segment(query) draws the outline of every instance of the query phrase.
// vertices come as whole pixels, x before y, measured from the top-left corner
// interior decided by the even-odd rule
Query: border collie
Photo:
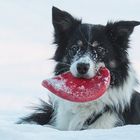
[[[49,124],[60,130],[80,130],[96,128],[104,129],[109,128],[130,124],[140,124],[140,94],[133,89],[138,83],[128,55],[129,41],[130,35],[132,34],[134,27],[140,25],[140,22],[136,21],[125,21],[109,22],[105,25],[98,25],[82,23],[82,21],[75,18],[70,14],[55,7],[52,7],[52,20],[54,28],[54,42],[57,46],[57,48],[54,56],[54,60],[58,62],[55,69],[55,75],[61,74],[67,71],[70,71],[74,77],[90,78],[94,76],[98,67],[104,65],[110,70],[111,76],[111,82],[106,94],[96,101],[92,101],[84,103],[76,103],[64,100],[51,94],[50,97],[50,103],[48,104],[43,101],[41,106],[32,114],[26,117],[22,120],[23,122],[36,123],[41,125],[45,125]]]

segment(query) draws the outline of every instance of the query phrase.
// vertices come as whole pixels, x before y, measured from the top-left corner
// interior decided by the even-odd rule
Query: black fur
[[[124,121],[125,119],[125,124],[140,124],[140,93],[136,92],[135,92],[132,97],[131,102],[131,103],[130,107],[127,107],[123,113]]]
[[[51,124],[51,122],[50,122],[53,116],[54,110],[50,102],[48,105],[48,103],[43,101],[44,100],[39,101],[41,102],[41,105],[38,107],[34,107],[35,112],[28,116],[20,119],[17,123],[19,124],[24,123],[28,123],[26,122],[31,123],[36,123],[40,125]]]
[[[126,81],[128,74],[128,66],[130,63],[128,59],[127,49],[129,48],[129,38],[135,26],[140,25],[140,22],[136,21],[128,21],[108,22],[107,25],[100,25],[82,24],[81,20],[76,19],[72,17],[69,13],[65,12],[53,7],[52,10],[52,21],[54,28],[54,43],[58,46],[54,56],[54,60],[58,62],[58,63],[55,69],[55,74],[57,75],[62,73],[68,71],[72,62],[74,56],[78,52],[77,56],[80,57],[86,54],[87,52],[91,54],[92,59],[97,63],[100,62],[104,62],[111,73],[111,86],[116,88],[122,86]],[[125,108],[124,112],[117,112],[124,124],[140,124],[140,94],[134,91],[135,92],[132,97],[130,105]],[[24,122],[35,122],[42,125],[49,123],[53,116],[54,108],[46,103],[43,103],[42,107],[36,110],[42,113],[35,112],[30,116],[23,119]],[[99,47],[93,48],[90,43],[95,41],[99,42]],[[77,45],[77,40],[82,40],[83,44]],[[109,63],[113,61],[115,63],[115,67],[112,67]],[[90,31],[90,37],[89,34],[89,29]],[[97,56],[95,59],[95,54]],[[115,111],[115,107],[113,107]]]

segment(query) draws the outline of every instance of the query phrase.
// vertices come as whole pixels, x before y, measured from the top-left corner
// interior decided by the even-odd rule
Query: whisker
[[[62,68],[57,71],[60,72],[64,70],[70,70],[67,68]]]
[[[62,68],[60,69],[55,71],[54,73],[57,75],[63,72],[66,72],[70,70],[67,68]]]
[[[70,66],[70,64],[62,62],[56,61],[59,62],[61,64],[63,64],[69,66]]]

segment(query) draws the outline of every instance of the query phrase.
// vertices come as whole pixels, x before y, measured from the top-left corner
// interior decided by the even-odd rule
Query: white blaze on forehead
[[[95,40],[92,44],[93,47],[97,47],[99,43],[96,41]]]

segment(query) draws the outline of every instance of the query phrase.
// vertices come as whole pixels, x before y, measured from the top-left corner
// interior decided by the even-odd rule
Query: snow
[[[134,139],[138,140],[140,137],[140,125],[130,125],[122,127],[119,127],[111,129],[95,129],[79,131],[63,131],[57,130],[48,126],[43,126],[32,124],[15,124],[16,121],[21,114],[19,116],[19,112],[11,112],[13,113],[8,113],[4,115],[0,116],[0,139],[3,140],[32,140],[30,139],[37,140],[86,140],[94,140],[92,139],[99,140],[126,140],[124,139],[130,140]]]
[[[82,85],[77,88],[80,89],[78,90],[85,91],[85,87]]]
[[[47,81],[49,86],[50,84],[55,90],[60,91],[62,90],[67,93],[71,93],[71,89],[67,86],[66,85],[66,79],[62,78],[64,77],[59,76],[59,79],[55,78],[57,79],[51,78],[53,79],[48,79]]]
[[[48,79],[50,80],[47,80],[49,85],[52,85],[56,90],[60,90],[64,88],[64,91],[67,91],[65,89],[66,85],[65,84],[65,80],[61,79],[63,80],[52,79]]]
[[[0,140],[32,140],[30,139],[39,140],[108,140],[130,140],[134,139],[139,140],[140,134],[140,125],[136,125],[120,127],[107,130],[97,130],[71,131],[60,131],[50,127],[51,126],[41,126],[33,124],[25,124],[19,125],[15,123],[19,118],[31,112],[26,107],[31,106],[31,103],[37,104],[39,98],[47,100],[46,90],[41,85],[42,80],[51,76],[52,69],[54,68],[52,61],[46,62],[46,59],[52,58],[55,48],[51,45],[53,28],[51,22],[51,9],[53,5],[70,12],[77,17],[83,18],[83,22],[97,24],[99,23],[106,24],[107,20],[139,20],[140,18],[139,9],[140,1],[138,0],[133,1],[129,0],[125,1],[120,0],[114,1],[111,0],[105,1],[100,0],[96,1],[88,0],[90,1],[73,0],[69,1],[47,0],[26,0],[22,1],[16,0],[0,0],[0,20],[1,18],[0,27],[0,75]],[[133,47],[131,50],[130,56],[139,78],[140,78],[140,61],[139,63],[140,56],[139,54],[140,50],[139,46],[140,42],[139,38],[140,34],[139,26],[137,27],[131,38],[131,44]],[[80,2],[80,8],[78,7]]]

